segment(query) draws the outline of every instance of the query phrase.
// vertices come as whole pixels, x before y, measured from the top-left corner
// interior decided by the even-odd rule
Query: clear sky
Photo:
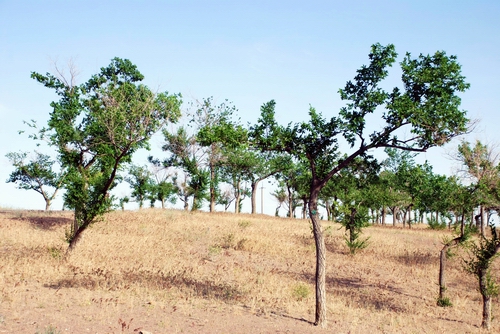
[[[243,122],[255,123],[262,104],[274,98],[277,104],[276,115],[281,123],[307,120],[309,104],[328,117],[336,114],[342,105],[337,92],[362,64],[367,64],[370,45],[394,43],[401,59],[407,51],[415,56],[443,50],[450,55],[456,55],[471,87],[462,97],[462,105],[472,119],[480,119],[479,126],[466,139],[498,143],[500,100],[498,81],[500,74],[500,2],[496,0],[465,1],[461,0],[295,1],[167,1],[92,1],[51,1],[0,0],[0,207],[13,208],[44,209],[44,202],[41,196],[32,191],[17,190],[13,184],[4,183],[12,169],[4,154],[13,151],[29,151],[34,149],[34,143],[24,135],[19,135],[18,130],[26,130],[22,120],[35,119],[41,125],[45,123],[51,110],[49,103],[57,98],[54,93],[29,77],[31,72],[54,72],[53,62],[63,68],[71,58],[80,70],[79,83],[84,82],[114,57],[129,58],[145,76],[145,83],[156,90],[182,93],[185,101],[213,96],[216,101],[231,100],[238,109]],[[437,173],[450,174],[452,164],[443,154],[456,148],[458,140],[441,149],[432,149],[420,157],[421,161],[429,159]],[[275,201],[267,195],[265,213],[274,214]],[[156,150],[162,142],[158,139],[151,143]],[[140,164],[146,163],[140,156],[135,161]],[[392,80],[397,83],[397,69]],[[57,201],[53,209],[61,209]]]

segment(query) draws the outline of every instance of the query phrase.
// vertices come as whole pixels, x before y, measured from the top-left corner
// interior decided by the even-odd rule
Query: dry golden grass
[[[146,209],[138,212],[112,212],[88,230],[73,252],[65,258],[66,244],[63,239],[72,217],[70,212],[52,212],[4,211],[0,215],[0,333],[48,333],[51,325],[61,333],[137,333],[142,329],[155,333],[314,333],[322,330],[311,325],[314,315],[314,286],[315,250],[308,221],[249,215],[195,213],[173,210]],[[355,256],[348,255],[340,225],[324,222],[327,238],[327,279],[329,331],[343,333],[480,333],[481,300],[473,277],[466,274],[461,268],[459,256],[451,259],[447,271],[448,293],[454,307],[442,308],[436,306],[438,266],[438,258],[442,237],[449,233],[428,230],[418,226],[411,230],[388,227],[369,227],[363,235],[370,237],[370,246]],[[494,319],[492,331],[499,330],[498,320]],[[494,307],[493,315],[498,318],[498,310]],[[498,274],[498,264],[493,273]]]

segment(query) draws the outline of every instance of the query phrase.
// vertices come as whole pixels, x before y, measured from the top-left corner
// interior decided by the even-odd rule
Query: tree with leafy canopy
[[[316,250],[316,301],[315,324],[326,328],[326,253],[325,242],[318,214],[318,195],[327,182],[336,174],[348,166],[357,158],[368,159],[370,151],[379,148],[393,148],[418,152],[423,152],[434,146],[443,145],[452,138],[467,131],[468,120],[465,111],[459,109],[461,100],[455,93],[465,91],[469,87],[461,73],[461,67],[454,56],[447,56],[442,50],[432,55],[421,55],[414,59],[408,52],[401,63],[403,88],[396,87],[389,92],[378,86],[388,75],[388,68],[395,62],[397,54],[393,45],[383,46],[375,43],[371,49],[369,65],[360,67],[353,81],[347,82],[345,88],[340,90],[341,99],[348,101],[347,106],[340,109],[339,115],[327,120],[311,106],[309,111],[310,121],[284,126],[278,124],[275,119],[275,102],[271,101],[261,106],[261,115],[256,125],[252,127],[253,142],[263,150],[286,151],[300,159],[304,158],[308,160],[312,175],[310,187],[309,212],[312,221]],[[377,112],[381,112],[380,119],[385,123],[380,130],[366,129],[367,117]],[[345,140],[350,148],[350,153],[344,155],[340,153],[340,138]]]
[[[111,197],[109,193],[116,185],[116,178],[119,171],[125,163],[130,163],[133,153],[142,148],[149,148],[148,141],[152,135],[162,128],[167,122],[175,122],[180,116],[180,95],[165,93],[155,93],[146,86],[140,83],[144,77],[130,60],[114,58],[109,65],[93,76],[85,84],[73,85],[74,79],[68,80],[48,73],[44,75],[32,71],[31,77],[48,88],[54,89],[60,100],[51,103],[52,110],[47,126],[40,130],[40,136],[48,139],[49,143],[57,149],[59,162],[67,172],[65,183],[65,204],[74,210],[74,222],[66,237],[72,250],[84,231],[111,208]]]
[[[461,162],[464,167],[462,171],[466,178],[475,185],[477,204],[479,207],[479,223],[477,227],[480,229],[482,235],[484,236],[486,229],[486,223],[485,212],[490,208],[494,208],[499,206],[499,202],[496,190],[500,181],[500,172],[497,167],[499,156],[492,148],[478,141],[472,146],[469,142],[463,141],[458,148],[458,152],[457,159]]]
[[[214,105],[213,97],[209,97],[198,103],[197,108],[191,120],[195,125],[197,133],[196,139],[200,146],[205,149],[206,162],[210,175],[209,192],[210,212],[214,212],[217,200],[220,180],[219,173],[220,166],[224,164],[225,157],[224,152],[224,148],[234,148],[243,145],[247,142],[247,131],[240,125],[232,119],[234,114],[238,109],[227,100],[218,105]]]
[[[175,133],[171,133],[165,130],[164,133],[165,143],[162,148],[163,150],[171,153],[171,156],[163,161],[164,167],[176,167],[181,169],[184,174],[184,180],[181,175],[174,176],[174,183],[176,186],[181,200],[185,203],[184,208],[188,210],[188,198],[192,198],[192,205],[191,210],[195,211],[201,208],[204,200],[210,198],[208,193],[210,178],[210,171],[202,165],[200,157],[203,153],[195,135],[190,135],[185,127],[180,126]]]
[[[260,163],[257,153],[249,148],[247,144],[234,147],[224,147],[224,161],[220,166],[221,177],[222,181],[230,185],[232,189],[231,195],[228,192],[225,200],[225,205],[228,205],[234,201],[235,207],[235,213],[240,213],[240,209],[243,199],[248,196],[251,196],[251,189],[244,185],[247,184],[249,180],[249,176],[254,169],[256,165]],[[220,204],[224,204],[222,200]]]
[[[142,208],[145,200],[149,198],[154,186],[152,175],[147,166],[140,166],[132,165],[124,179],[129,184],[132,189],[131,197],[135,199],[138,204],[140,209]]]
[[[64,170],[56,173],[53,169],[56,162],[48,155],[36,152],[34,158],[28,161],[28,152],[9,152],[6,156],[15,169],[10,175],[6,182],[11,182],[16,184],[19,189],[33,190],[42,195],[45,201],[45,210],[49,210],[52,202],[63,184],[65,176]]]

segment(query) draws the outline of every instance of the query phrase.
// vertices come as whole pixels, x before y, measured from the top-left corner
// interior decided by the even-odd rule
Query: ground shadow
[[[67,225],[71,223],[72,219],[67,217],[56,217],[44,215],[31,215],[29,216],[12,218],[15,220],[24,221],[28,221],[32,227],[44,230],[50,230],[54,229],[58,227]]]
[[[74,277],[62,279],[50,284],[44,284],[44,287],[58,290],[64,288],[83,288],[89,290],[103,289],[110,290],[125,290],[130,289],[133,285],[158,289],[163,290],[168,290],[175,287],[186,294],[186,297],[193,296],[219,300],[229,303],[244,300],[244,293],[224,282],[219,283],[215,283],[208,280],[197,280],[186,275],[186,272],[170,273],[164,273],[161,271],[139,270],[131,270],[119,273],[113,273],[99,268],[86,272],[81,269],[75,267],[72,269]]]

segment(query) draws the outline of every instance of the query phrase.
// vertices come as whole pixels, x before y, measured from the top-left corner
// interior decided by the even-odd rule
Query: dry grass
[[[217,332],[272,333],[283,331],[298,333],[323,331],[309,324],[314,318],[314,280],[315,250],[308,221],[260,216],[226,214],[190,213],[173,210],[148,209],[137,212],[112,212],[86,232],[74,251],[65,258],[64,232],[71,220],[70,212],[37,212],[5,211],[0,213],[0,333],[45,333],[52,326],[62,333],[106,333],[137,332],[142,328],[154,333],[213,333]],[[387,227],[369,227],[363,236],[370,236],[370,246],[355,256],[349,255],[339,225],[324,222],[327,236],[327,279],[329,328],[341,333],[479,333],[481,301],[474,279],[461,270],[459,256],[450,260],[447,272],[449,295],[454,307],[442,308],[436,306],[438,263],[441,238],[449,232],[427,230],[419,227],[409,230]],[[494,319],[493,330],[499,330],[498,320]],[[494,308],[493,315],[498,317],[498,310]],[[499,273],[497,264],[493,273]]]

